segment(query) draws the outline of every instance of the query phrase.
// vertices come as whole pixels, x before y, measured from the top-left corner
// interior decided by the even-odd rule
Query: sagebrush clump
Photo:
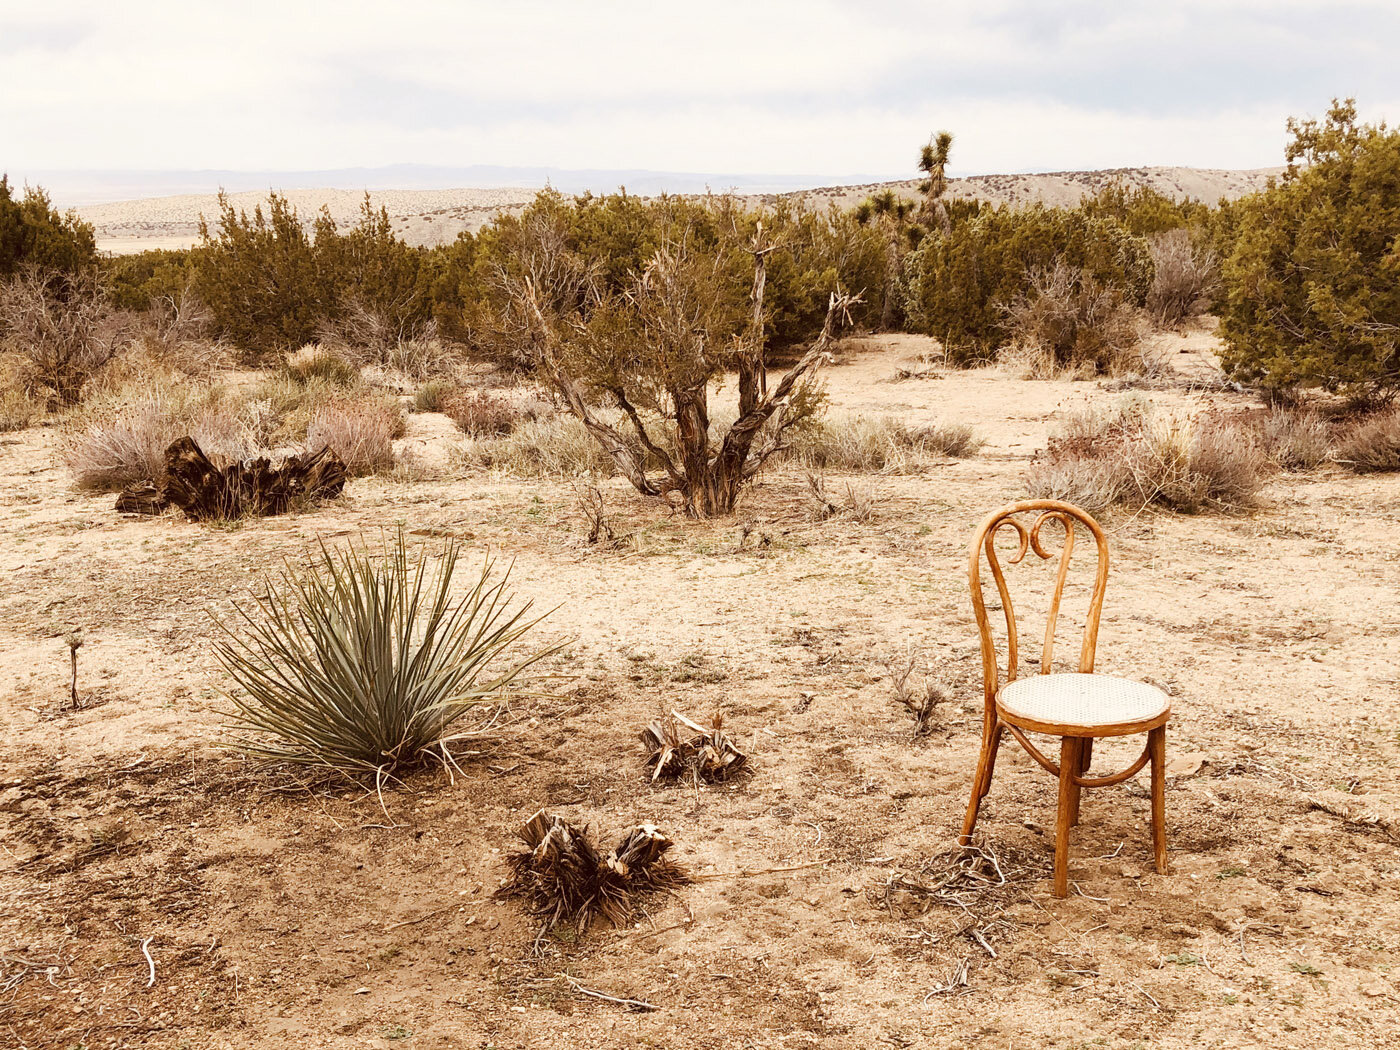
[[[1121,505],[1139,509],[1153,505],[1190,514],[1206,510],[1236,510],[1253,506],[1273,465],[1249,425],[1209,414],[1194,418],[1157,415],[1147,403],[1133,401],[1109,411],[1087,411],[1071,417],[1023,476],[1029,496],[1071,502],[1097,514]]]

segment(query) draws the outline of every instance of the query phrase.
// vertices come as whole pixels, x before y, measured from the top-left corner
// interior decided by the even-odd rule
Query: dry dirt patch
[[[1149,678],[1173,692],[1170,876],[1151,873],[1146,798],[1137,784],[1090,794],[1072,853],[1070,899],[1047,895],[1054,785],[1025,759],[1007,754],[979,825],[1009,879],[956,905],[903,887],[939,885],[966,797],[979,734],[979,664],[963,578],[965,542],[981,514],[1018,493],[1019,473],[1063,411],[1120,396],[1093,383],[1020,382],[994,370],[890,382],[929,348],[902,336],[853,349],[829,375],[836,410],[972,423],[989,442],[981,455],[913,475],[850,478],[880,494],[873,520],[811,521],[800,471],[773,472],[731,522],[670,521],[614,481],[601,487],[621,545],[589,546],[570,484],[451,474],[444,457],[416,477],[357,479],[342,500],[307,514],[214,530],[174,519],[118,520],[108,498],[74,495],[53,459],[54,432],[31,429],[0,444],[0,714],[8,742],[0,775],[0,1032],[21,1047],[1011,1046],[1382,1046],[1400,1021],[1397,985],[1400,614],[1400,482],[1328,472],[1273,481],[1267,507],[1247,517],[1123,515],[1111,521],[1114,566],[1100,648],[1103,670]],[[521,702],[463,759],[464,775],[426,774],[379,799],[356,789],[315,790],[222,752],[206,614],[256,585],[258,571],[321,536],[334,543],[401,522],[421,544],[452,532],[512,558],[521,594],[558,609],[544,634],[575,639],[548,697]],[[552,937],[534,951],[535,928],[512,903],[493,900],[518,823],[543,804],[604,836],[646,819],[663,825],[697,882],[657,901],[635,927]],[[672,708],[701,720],[716,711],[751,758],[754,775],[723,784],[651,786],[636,732]],[[914,645],[949,698],[924,737],[890,692],[886,660]],[[68,627],[86,628],[80,685],[102,704],[66,713]],[[1170,407],[1247,403],[1245,396],[1182,388],[1149,393]],[[657,1006],[645,1013],[579,993],[575,985]]]

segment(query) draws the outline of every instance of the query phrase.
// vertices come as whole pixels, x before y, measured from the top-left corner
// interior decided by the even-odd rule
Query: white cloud
[[[1057,169],[1158,163],[1232,167],[1278,163],[1288,113],[1322,111],[1331,95],[1358,94],[1368,115],[1400,115],[1400,77],[1384,46],[1400,34],[1400,15],[1386,3],[1260,2],[1129,5],[1091,0],[1054,4],[999,0],[980,5],[717,0],[705,3],[278,3],[262,0],[237,5],[139,0],[120,5],[58,2],[0,16],[0,164],[19,174],[28,169],[305,169],[415,162],[843,175],[908,172],[916,146],[936,127],[958,134],[953,166],[962,171]]]

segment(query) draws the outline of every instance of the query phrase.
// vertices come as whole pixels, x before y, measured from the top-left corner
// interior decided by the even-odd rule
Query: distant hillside
[[[980,199],[995,204],[1041,203],[1069,207],[1117,179],[1134,186],[1148,186],[1176,199],[1193,198],[1213,203],[1222,198],[1233,199],[1262,188],[1281,168],[1236,171],[1155,166],[1097,171],[975,176],[949,180],[951,196]],[[388,209],[394,229],[412,245],[433,245],[451,242],[462,230],[475,231],[501,212],[519,212],[538,191],[534,187],[509,188],[393,189],[371,191],[374,206]],[[218,213],[214,194],[189,194],[82,206],[77,211],[97,228],[99,248],[119,254],[159,247],[185,247],[195,242],[200,214],[212,218]],[[747,195],[748,201],[769,203],[792,196],[811,206],[837,205],[850,208],[870,194],[889,188],[906,197],[917,196],[917,179]],[[315,215],[324,205],[339,224],[353,221],[360,207],[364,191],[339,189],[291,189],[285,193],[305,219]],[[246,191],[230,195],[234,205],[250,211],[267,197],[265,191]]]

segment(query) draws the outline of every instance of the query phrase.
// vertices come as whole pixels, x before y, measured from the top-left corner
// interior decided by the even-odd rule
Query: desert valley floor
[[[1113,554],[1098,669],[1155,682],[1173,695],[1168,793],[1171,874],[1152,872],[1145,779],[1087,794],[1072,848],[1070,898],[1049,895],[1056,785],[1020,751],[1005,750],[977,833],[1001,858],[1008,881],[952,907],[908,890],[945,870],[966,802],[980,734],[980,664],[965,575],[969,534],[986,511],[1023,495],[1019,476],[1067,410],[1129,396],[1104,382],[1024,381],[996,369],[955,372],[917,364],[927,341],[901,335],[852,342],[826,374],[834,411],[973,424],[985,446],[912,475],[828,476],[877,497],[873,519],[812,521],[800,469],[772,469],[731,521],[681,522],[614,479],[602,485],[620,545],[589,546],[570,483],[460,472],[448,452],[460,437],[442,415],[411,415],[412,471],[354,481],[342,499],[306,513],[224,528],[116,515],[112,497],[76,494],[58,458],[56,426],[0,437],[0,720],[0,1044],[17,1048],[625,1047],[1350,1048],[1400,1044],[1400,476],[1357,477],[1336,468],[1273,478],[1260,509],[1232,516],[1121,512],[1106,519]],[[459,772],[429,771],[384,792],[310,785],[225,750],[211,622],[280,560],[401,524],[423,545],[454,535],[508,563],[519,594],[552,611],[537,640],[571,640],[544,680],[458,748]],[[517,902],[494,898],[520,823],[542,805],[590,827],[605,845],[639,821],[661,825],[695,881],[649,903],[636,925],[544,938]],[[753,775],[725,785],[652,787],[643,769],[638,730],[670,709],[703,719],[716,712],[752,756]],[[1251,396],[1187,380],[1210,373],[1210,335],[1159,336],[1181,380],[1143,394],[1171,410],[1259,407]],[[892,696],[885,661],[914,647],[949,698],[922,739]],[[85,629],[80,676],[86,707],[69,712],[66,630]],[[1136,754],[1128,741],[1106,744],[1095,766],[1106,770]],[[644,1013],[578,991],[578,986],[657,1007]],[[1025,569],[1043,596],[1051,569]]]

